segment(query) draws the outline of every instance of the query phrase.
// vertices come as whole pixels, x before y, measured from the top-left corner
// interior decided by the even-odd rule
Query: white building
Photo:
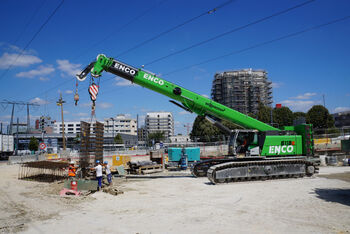
[[[80,133],[81,129],[80,126],[80,122],[75,121],[73,122],[64,122],[64,125],[65,133],[73,134]],[[54,126],[54,133],[62,134],[62,122],[56,122]]]
[[[189,136],[187,135],[178,135],[174,136],[171,136],[170,138],[170,142],[173,143],[186,143],[191,142],[191,140]]]
[[[108,118],[104,119],[104,133],[112,133],[116,134],[120,133],[132,135],[137,135],[137,123],[136,119],[129,118],[122,114],[116,116],[116,118]]]
[[[147,113],[145,120],[145,125],[147,132],[147,134],[157,132],[165,132],[164,136],[165,136],[167,140],[168,138],[174,135],[174,121],[173,116],[171,112],[149,112],[151,113]]]

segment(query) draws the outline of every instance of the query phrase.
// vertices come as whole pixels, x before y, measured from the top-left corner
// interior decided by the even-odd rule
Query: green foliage
[[[76,137],[73,139],[74,143],[75,144],[79,144],[81,142],[80,133],[76,133]]]
[[[225,120],[223,120],[222,123],[223,125],[232,130],[237,129],[244,129],[238,125],[235,124],[229,121]],[[228,133],[224,132],[226,133],[222,133],[226,135]]]
[[[295,120],[301,117],[307,118],[306,117],[306,113],[302,112],[294,112],[293,115],[293,119]]]
[[[274,123],[277,123],[279,127],[288,126],[289,126],[293,125],[293,112],[287,107],[283,107],[279,108],[275,108],[273,111],[273,117]]]
[[[31,137],[30,140],[28,147],[30,151],[37,151],[38,149],[39,144],[38,140],[34,137]]]
[[[257,115],[257,120],[258,120],[265,123],[270,124],[271,122],[271,107],[265,106],[264,104],[260,103],[259,104],[259,109]]]
[[[332,116],[329,113],[328,109],[321,105],[315,105],[307,112],[306,117],[307,123],[309,123],[313,124],[314,129],[318,129],[333,128],[334,126],[334,120]]]
[[[114,138],[114,142],[117,144],[123,144],[123,140],[120,134],[117,134]]]
[[[190,134],[191,139],[195,141],[208,142],[217,141],[218,139],[218,135],[220,135],[220,130],[212,124],[202,116],[197,116],[194,122],[192,130]]]
[[[164,132],[162,131],[156,131],[158,132],[150,133],[148,135],[148,142],[151,147],[152,144],[153,139],[154,141],[154,143],[159,143],[159,142],[164,140],[165,139]]]

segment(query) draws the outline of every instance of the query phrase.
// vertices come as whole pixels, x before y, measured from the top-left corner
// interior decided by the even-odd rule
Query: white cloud
[[[174,124],[175,127],[183,127],[184,125],[179,121],[175,121]]]
[[[68,94],[72,94],[74,92],[71,90],[66,90],[65,93]]]
[[[58,60],[60,59],[56,60],[56,61],[58,65],[58,69],[64,73],[65,74],[69,76],[75,77],[75,75],[81,72],[81,64],[75,64],[71,63],[67,60]]]
[[[51,80],[48,78],[44,77],[40,77],[39,80],[45,82]]]
[[[177,113],[180,115],[186,115],[191,113],[189,112],[184,110]]]
[[[319,104],[315,101],[311,100],[285,100],[280,102],[281,104],[288,107],[294,111],[299,111],[306,112],[314,105]]]
[[[333,113],[343,112],[346,111],[350,111],[350,107],[337,107],[335,108]]]
[[[118,77],[116,77],[115,80],[116,81],[115,84],[117,86],[137,86],[128,80]]]
[[[31,78],[38,76],[42,76],[47,75],[55,71],[55,69],[51,66],[53,65],[42,66],[42,65],[35,69],[25,72],[21,72],[16,74],[16,77]]]
[[[16,53],[10,54],[5,52],[0,58],[0,69],[6,69],[10,66],[17,67],[25,67],[29,66],[33,64],[41,63],[42,61],[39,57],[32,55],[24,54],[20,56],[19,55],[21,54],[14,54]]]
[[[92,106],[92,102],[86,102],[88,103],[84,103],[78,104],[82,107],[91,107]]]
[[[280,88],[283,84],[284,83],[272,82],[271,87],[274,88]]]
[[[1,119],[10,119],[11,117],[11,115],[3,115],[5,116],[0,116]]]
[[[113,104],[105,102],[100,102],[96,101],[96,108],[107,109],[113,107]],[[78,105],[82,107],[87,107],[91,108],[92,104],[92,102],[88,102],[86,103],[82,103]]]
[[[110,108],[114,105],[113,104],[105,102],[99,102],[101,103],[97,102],[96,105],[97,108],[106,109]]]
[[[35,98],[30,101],[30,103],[33,103],[41,105],[49,104],[49,102],[38,97]]]
[[[291,98],[294,99],[299,99],[297,100],[309,99],[313,96],[318,95],[315,93],[304,93],[306,94],[299,95],[296,97]]]
[[[207,98],[210,98],[209,95],[204,94],[200,95]]]
[[[76,113],[72,114],[73,116],[84,117],[90,115],[88,113],[80,112],[81,113]]]

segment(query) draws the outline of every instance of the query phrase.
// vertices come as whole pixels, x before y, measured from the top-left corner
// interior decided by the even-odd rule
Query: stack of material
[[[157,164],[154,162],[148,160],[146,161],[142,161],[130,162],[128,163],[130,168],[130,174],[145,174],[158,172],[162,171],[162,166],[161,164]]]
[[[115,187],[105,187],[107,188],[103,188],[103,192],[110,193],[108,194],[114,195],[118,195],[123,194],[123,191],[118,189]]]
[[[24,179],[35,180],[45,182],[53,182],[58,180],[62,180],[66,178],[67,174],[66,170],[69,166],[68,162],[64,162],[44,161],[37,161],[35,162],[29,162],[21,164],[20,171],[19,169],[18,179]]]

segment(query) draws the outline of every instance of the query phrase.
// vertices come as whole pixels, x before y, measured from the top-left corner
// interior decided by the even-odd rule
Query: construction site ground
[[[115,178],[114,183],[125,193],[115,196],[102,192],[96,192],[90,196],[61,198],[58,194],[62,187],[62,183],[48,183],[18,180],[17,175],[19,166],[0,163],[0,232],[7,233],[19,232],[30,233],[112,233],[350,233],[350,167],[320,167],[320,175],[310,178],[287,179],[264,181],[252,181],[215,185],[210,184],[207,178],[192,178],[190,174],[176,172],[170,173],[164,178],[151,178],[133,179]]]

